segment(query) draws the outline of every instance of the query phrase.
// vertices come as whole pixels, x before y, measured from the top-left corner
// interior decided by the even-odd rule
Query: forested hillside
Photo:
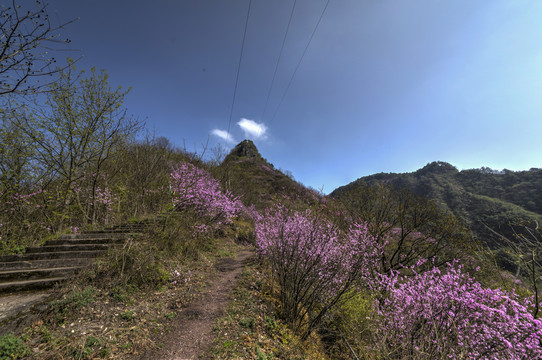
[[[513,237],[513,225],[527,222],[538,221],[542,220],[542,169],[533,168],[527,171],[512,171],[508,170],[498,171],[486,168],[459,171],[453,166],[445,162],[433,162],[414,172],[401,174],[389,173],[381,173],[361,178],[332,192],[331,197],[336,198],[350,197],[356,190],[365,186],[380,183],[390,185],[396,188],[406,188],[418,195],[432,199],[444,209],[451,211],[455,216],[463,221],[481,241],[494,248],[499,246],[500,242],[497,233],[509,237]]]

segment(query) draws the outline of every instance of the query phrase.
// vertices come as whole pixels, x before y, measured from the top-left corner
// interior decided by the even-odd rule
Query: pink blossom
[[[394,350],[399,358],[417,358],[447,357],[451,359],[533,359],[542,357],[542,320],[534,318],[530,311],[533,305],[532,299],[520,300],[518,295],[498,289],[484,288],[467,273],[463,273],[461,265],[454,261],[443,271],[435,267],[429,271],[408,276],[401,275],[397,272],[381,277],[380,286],[381,296],[375,304],[378,317],[374,330],[375,346]]]
[[[218,181],[211,176],[208,172],[188,162],[182,162],[170,173],[170,187],[173,194],[173,202],[179,210],[191,209],[201,216],[206,218],[208,223],[213,223],[218,224],[230,222],[232,218],[238,214],[240,207],[240,202],[238,198],[233,196],[229,191],[222,191],[221,187]],[[197,227],[197,231],[201,231],[205,230],[204,224]]]

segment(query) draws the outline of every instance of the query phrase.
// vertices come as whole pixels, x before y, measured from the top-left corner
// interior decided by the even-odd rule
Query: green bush
[[[132,321],[135,319],[135,315],[134,311],[128,310],[123,313],[119,314],[120,318],[126,321]]]
[[[250,317],[246,317],[239,320],[239,325],[245,328],[250,328],[250,329],[254,328],[255,322],[256,321],[252,318]]]
[[[128,240],[123,247],[119,247],[110,249],[106,257],[95,261],[93,265],[82,274],[83,281],[92,284],[97,287],[108,291],[110,296],[117,302],[126,302],[130,300],[128,294],[132,292],[136,289],[156,289],[160,287],[168,281],[170,276],[164,267],[164,254],[159,249],[156,244],[151,242],[152,236],[144,236],[141,238]]]
[[[29,355],[29,351],[28,349],[20,338],[15,336],[12,334],[7,334],[0,337],[0,360],[6,360],[22,358],[27,355]]]
[[[164,315],[168,320],[172,320],[176,317],[176,313],[174,312],[171,312],[167,313]]]
[[[110,295],[116,302],[123,303],[128,301],[129,297],[126,293],[126,292],[124,288],[119,286],[115,286],[109,293],[109,297]]]
[[[97,292],[95,288],[91,286],[89,286],[84,289],[80,291],[73,291],[69,293],[62,299],[53,301],[51,304],[52,309],[60,312],[65,313],[71,310],[76,310],[81,308],[93,302],[95,298]]]
[[[275,319],[274,317],[266,316],[265,317],[265,326],[267,331],[271,333],[272,332],[277,328],[277,324]]]
[[[372,355],[367,353],[367,341],[370,337],[372,330],[372,298],[369,293],[357,292],[348,295],[348,300],[344,302],[333,311],[329,319],[330,323],[324,325],[329,331],[324,341],[327,343],[328,351],[332,358],[337,359],[350,359],[351,351],[353,351],[361,358],[371,358]]]
[[[101,358],[107,358],[110,354],[111,350],[105,345],[105,341],[103,339],[92,336],[90,336],[85,339],[84,345],[83,343],[81,347],[72,347],[69,353],[73,359],[79,360],[88,359],[94,359],[97,355]]]

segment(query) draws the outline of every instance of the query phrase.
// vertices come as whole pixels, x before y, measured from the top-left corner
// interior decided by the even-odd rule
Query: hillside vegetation
[[[346,198],[359,189],[367,185],[384,184],[397,188],[406,188],[419,196],[434,200],[438,204],[444,209],[448,210],[470,228],[477,238],[493,248],[497,248],[503,245],[494,231],[508,237],[513,237],[513,232],[510,226],[515,224],[542,220],[542,169],[533,168],[527,171],[497,171],[486,168],[459,171],[453,166],[444,162],[433,162],[414,172],[401,174],[387,173],[381,173],[361,178],[347,185],[338,188],[332,192],[331,197],[338,198]]]
[[[334,359],[351,358],[354,354],[360,358],[383,359],[505,358],[526,359],[539,356],[538,338],[532,336],[542,325],[538,319],[538,302],[531,288],[520,285],[518,279],[496,268],[482,256],[470,231],[458,218],[435,202],[405,189],[390,187],[383,184],[363,188],[337,200],[308,191],[276,170],[261,157],[251,142],[245,141],[236,147],[221,166],[226,175],[228,167],[236,170],[224,177],[225,183],[250,202],[249,214],[255,222],[255,244],[264,266],[261,271],[268,272],[267,287],[257,286],[277,301],[277,317],[285,321],[302,340],[315,335],[320,337],[327,356]],[[242,350],[233,346],[232,354],[242,354]],[[265,356],[276,356],[272,349]]]
[[[172,145],[168,139],[153,137],[123,106],[128,91],[112,87],[104,70],[78,71],[71,60],[66,67],[55,70],[56,77],[39,96],[17,93],[0,97],[0,253],[15,254],[64,233],[76,233],[149,218],[156,222],[140,236],[131,238],[122,246],[115,247],[55,292],[38,316],[10,325],[15,332],[0,336],[0,358],[87,359],[99,358],[127,359],[160,349],[161,341],[174,326],[177,314],[191,302],[198,301],[220,258],[233,257],[248,245],[255,248],[258,260],[248,265],[226,318],[218,319],[215,345],[208,355],[215,358],[348,359],[354,357],[372,359],[532,359],[542,357],[542,322],[539,318],[540,258],[542,251],[539,229],[526,224],[540,219],[542,170],[497,173],[488,169],[461,171],[437,161],[411,174],[379,174],[358,180],[326,196],[303,186],[265,160],[250,139],[240,143],[221,161],[211,162]]]
[[[216,177],[221,180],[225,187],[230,190],[240,198],[245,206],[253,206],[257,209],[262,210],[278,202],[284,202],[292,206],[309,206],[320,201],[322,196],[317,191],[307,188],[283,173],[262,157],[253,142],[249,140],[245,140],[240,143],[228,154],[217,168],[212,170]]]
[[[0,338],[0,344],[19,357],[92,359],[97,358],[137,358],[140,353],[160,347],[154,340],[166,336],[175,318],[178,304],[198,298],[204,283],[211,276],[212,259],[234,255],[235,241],[255,245],[259,261],[248,265],[226,316],[217,320],[215,345],[206,355],[211,358],[296,359],[348,359],[354,356],[370,359],[530,359],[542,356],[540,321],[536,289],[523,285],[479,257],[469,232],[457,218],[431,201],[407,191],[384,186],[366,187],[348,200],[338,201],[306,188],[277,170],[262,157],[252,142],[243,140],[217,167],[204,162],[193,155],[168,147],[165,139],[148,143],[132,143],[119,148],[118,154],[141,151],[141,159],[154,159],[169,170],[149,177],[141,196],[152,196],[154,209],[148,207],[147,216],[160,213],[166,222],[122,249],[112,250],[105,261],[99,261],[84,272],[51,303],[47,315],[24,329],[21,337],[10,335]],[[112,187],[110,211],[125,209],[115,191],[134,191],[139,183],[127,176],[118,177],[131,187]],[[79,218],[82,227],[94,224],[95,218],[88,216]],[[108,337],[100,335],[103,325],[108,329]]]
[[[16,320],[1,324],[0,359],[151,359],[165,347],[179,345],[175,330],[184,325],[183,319],[200,316],[217,271],[225,271],[240,252],[248,262],[236,262],[237,270],[246,267],[224,314],[201,338],[215,335],[213,345],[197,356],[220,359],[392,359],[396,360],[493,359],[542,359],[542,324],[539,295],[542,245],[540,228],[531,226],[542,214],[541,170],[502,173],[484,169],[459,172],[451,165],[437,161],[412,174],[379,174],[358,180],[326,196],[303,186],[265,160],[250,140],[241,141],[223,160],[211,161],[173,146],[169,139],[152,137],[138,119],[129,115],[123,105],[128,91],[110,86],[105,70],[78,71],[73,60],[62,68],[54,68],[42,41],[56,39],[49,24],[45,5],[38,4],[38,11],[19,15],[19,6],[6,9],[5,29],[15,41],[6,42],[0,61],[2,80],[0,91],[0,254],[15,254],[65,233],[75,233],[143,220],[152,225],[107,252],[65,284],[56,287],[48,301]],[[28,77],[54,76],[44,83],[24,82]],[[200,311],[189,312],[197,301]]]

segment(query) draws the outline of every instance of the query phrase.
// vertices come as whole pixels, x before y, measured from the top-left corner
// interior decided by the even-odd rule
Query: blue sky
[[[222,139],[230,125],[228,138],[238,142],[248,137],[253,139],[264,157],[277,167],[290,171],[302,183],[328,192],[360,177],[378,172],[411,172],[432,161],[447,161],[461,169],[487,166],[497,169],[521,170],[542,165],[542,0],[331,0],[287,93],[286,88],[327,0],[297,0],[292,20],[267,107],[266,101],[294,0],[253,0],[231,122],[230,114],[249,0],[158,0],[152,1],[50,0],[49,11],[61,20],[80,19],[66,28],[64,34],[72,40],[71,47],[82,51],[65,55],[84,56],[76,65],[80,68],[99,67],[107,71],[113,84],[132,88],[125,105],[130,113],[145,121],[150,129],[191,150],[210,140],[210,146],[220,143],[231,147],[235,143]]]

